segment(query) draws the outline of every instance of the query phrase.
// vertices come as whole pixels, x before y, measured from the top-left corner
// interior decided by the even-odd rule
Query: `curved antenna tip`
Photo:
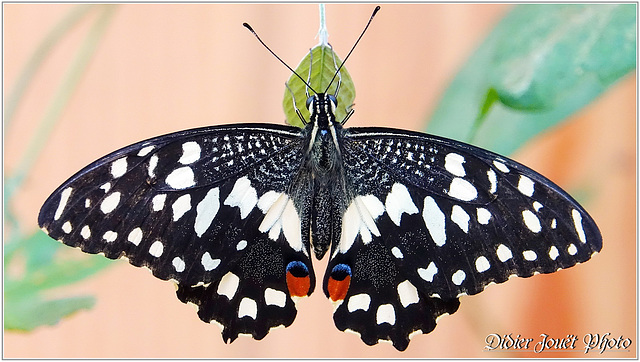
[[[376,6],[376,7],[373,12],[368,21],[362,32],[344,59],[341,64],[338,68],[333,77],[330,81],[329,84],[325,90],[324,93],[326,93],[329,89],[331,85],[340,71],[343,67],[347,60],[350,56],[368,28],[377,12],[382,8],[380,6]]]
[[[315,93],[318,93],[298,74],[288,65],[276,54],[264,43],[258,35],[252,28],[249,24],[245,22],[243,26],[249,30],[266,49],[274,56],[288,69],[295,75],[306,85]]]

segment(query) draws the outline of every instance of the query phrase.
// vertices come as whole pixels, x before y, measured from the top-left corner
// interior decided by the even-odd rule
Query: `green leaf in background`
[[[86,18],[95,18],[53,97],[44,115],[30,139],[26,140],[28,146],[16,169],[5,173],[4,198],[5,224],[4,263],[4,329],[12,331],[29,331],[41,325],[51,325],[79,310],[91,308],[96,301],[90,296],[75,296],[63,298],[55,298],[48,294],[55,288],[69,285],[92,275],[113,263],[104,257],[96,256],[68,257],[78,252],[55,241],[39,230],[33,233],[22,231],[36,229],[31,219],[24,226],[13,210],[17,190],[21,188],[28,177],[33,177],[32,169],[69,100],[74,92],[108,27],[116,8],[112,5],[79,5],[72,8],[42,41],[24,67],[19,78],[9,94],[5,118],[8,125],[34,79],[34,75],[66,35]]]
[[[504,154],[510,154],[528,140],[545,129],[558,123],[593,100],[616,81],[636,68],[636,4],[610,4],[568,5],[544,4],[540,5],[518,5],[501,21],[459,72],[447,90],[429,122],[427,132],[464,141]]]
[[[56,299],[47,298],[45,294],[52,289],[72,284],[91,276],[113,262],[103,257],[83,255],[65,259],[64,254],[76,255],[73,250],[54,241],[40,230],[32,235],[22,240],[17,248],[13,248],[9,254],[5,254],[4,277],[4,313],[5,319],[4,328],[8,330],[28,331],[38,326],[46,324],[52,324],[80,309],[89,309],[94,303],[93,297],[85,296]]]
[[[311,65],[311,74],[309,84],[318,92],[324,92],[335,73],[338,67],[342,64],[341,61],[329,46],[321,44],[315,47],[303,59],[295,70],[298,74],[306,80],[309,75],[309,66]],[[306,104],[307,99],[306,92],[306,87],[302,81],[296,76],[292,74],[287,83],[292,92],[285,88],[283,104],[287,123],[295,126],[302,127],[302,122],[294,110],[293,106],[292,91],[298,108],[302,113],[307,121],[309,118],[309,114]],[[340,71],[341,82],[338,97],[337,95],[338,105],[336,112],[336,119],[341,120],[345,118],[355,98],[355,86],[347,70],[344,66]],[[334,94],[340,78],[336,77],[327,93]],[[311,64],[310,57],[312,57],[313,62]],[[309,90],[310,95],[314,93]]]
[[[88,296],[74,297],[49,300],[43,300],[36,294],[23,294],[21,298],[14,297],[10,298],[5,297],[4,309],[5,307],[4,329],[10,331],[20,331],[27,332],[32,330],[41,325],[54,325],[62,318],[70,315],[80,310],[92,308],[95,303],[95,298]]]

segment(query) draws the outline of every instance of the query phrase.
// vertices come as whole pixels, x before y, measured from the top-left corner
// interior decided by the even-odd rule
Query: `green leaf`
[[[28,331],[40,325],[53,324],[62,318],[82,309],[90,308],[94,303],[94,298],[86,296],[57,299],[45,298],[44,294],[50,289],[71,284],[96,273],[112,263],[105,258],[98,256],[88,256],[69,258],[64,257],[79,253],[51,239],[40,230],[26,237],[21,230],[30,228],[22,226],[12,209],[16,190],[23,186],[25,180],[30,174],[32,166],[40,155],[47,138],[63,110],[66,102],[73,94],[78,82],[82,79],[83,71],[91,59],[113,16],[115,7],[111,5],[74,7],[38,47],[25,67],[11,93],[5,116],[10,118],[33,81],[33,75],[48,58],[66,34],[94,8],[99,14],[86,34],[85,39],[78,51],[63,80],[51,101],[37,132],[31,137],[19,168],[5,178],[4,198],[5,226],[10,226],[4,247],[4,329]]]
[[[64,258],[65,254],[75,254],[73,250],[62,244],[53,240],[42,231],[38,231],[31,236],[20,241],[21,247],[18,252],[25,256],[25,263],[23,272],[18,275],[5,274],[5,292],[13,286],[12,282],[18,283],[19,288],[27,290],[43,290],[71,284],[80,281],[113,264],[113,261],[98,255],[88,255],[74,256],[74,258]],[[14,257],[5,264],[5,268],[15,262],[20,262]]]
[[[52,263],[55,255],[61,246],[62,245],[54,240],[41,230],[38,230],[26,238],[22,242],[22,247],[24,250],[27,258],[26,263],[26,268],[28,272],[31,272]]]
[[[427,132],[469,142],[508,155],[538,133],[558,123],[590,102],[623,76],[636,68],[636,13],[634,4],[546,5],[517,5],[495,28],[454,79],[428,124]]]
[[[315,91],[322,93],[327,89],[338,68],[343,63],[328,45],[318,45],[312,49],[310,53],[306,55],[295,70],[296,72],[308,82]],[[283,104],[286,117],[287,123],[294,126],[302,127],[303,125],[293,106],[292,92],[295,98],[296,104],[305,120],[308,120],[310,115],[306,105],[307,97],[306,93],[307,89],[304,83],[294,73],[287,82],[289,89],[285,89]],[[347,70],[344,66],[327,91],[327,93],[334,94],[339,81],[340,83],[340,89],[337,98],[338,102],[338,106],[336,110],[336,119],[340,121],[345,118],[352,106],[355,96],[355,86]],[[309,77],[309,66],[311,63],[311,73]],[[314,91],[309,90],[309,94],[312,95]]]
[[[84,296],[50,300],[43,300],[35,293],[28,293],[19,298],[5,295],[4,300],[4,329],[16,331],[30,331],[41,325],[54,325],[62,318],[66,317],[80,310],[92,308],[95,303],[94,297]]]
[[[75,297],[53,300],[45,298],[44,293],[51,289],[72,284],[88,277],[110,265],[114,265],[112,261],[100,256],[83,255],[65,259],[65,254],[69,256],[75,254],[74,250],[67,247],[51,239],[43,231],[38,231],[30,236],[13,243],[8,244],[6,248],[11,250],[10,254],[5,254],[4,277],[4,300],[5,328],[27,331],[41,325],[56,323],[59,319],[67,316],[81,309],[87,309],[93,307],[94,299],[88,296]]]

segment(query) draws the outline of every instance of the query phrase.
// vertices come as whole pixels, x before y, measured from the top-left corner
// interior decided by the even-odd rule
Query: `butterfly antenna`
[[[288,65],[276,54],[264,43],[258,35],[248,23],[243,23],[243,26],[249,30],[266,49],[277,59],[294,74],[310,89],[315,93],[319,93],[317,92],[312,88],[308,82],[307,82],[297,73]]]
[[[362,32],[345,58],[339,68],[338,68],[326,89],[325,92],[326,93],[338,74],[340,73],[340,71],[350,56],[361,39],[368,28],[374,17],[380,9],[380,6],[376,6],[365,27]]]

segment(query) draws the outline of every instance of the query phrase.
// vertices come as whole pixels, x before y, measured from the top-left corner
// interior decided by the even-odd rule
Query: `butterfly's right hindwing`
[[[124,256],[134,265],[147,267],[160,279],[173,279],[179,283],[178,297],[184,302],[191,302],[199,306],[201,318],[208,322],[214,318],[225,327],[225,339],[235,339],[239,333],[249,333],[262,338],[272,326],[289,325],[295,316],[295,310],[287,283],[291,263],[308,268],[305,282],[315,283],[309,255],[308,234],[300,231],[310,227],[296,195],[290,195],[290,190],[306,187],[291,183],[300,181],[298,175],[303,159],[301,130],[293,127],[260,125],[238,125],[231,127],[211,127],[180,132],[158,137],[129,146],[102,158],[83,169],[57,189],[44,204],[39,215],[39,224],[51,237],[89,253],[102,253],[112,259]],[[295,290],[300,294],[310,294],[311,286],[302,292]]]

